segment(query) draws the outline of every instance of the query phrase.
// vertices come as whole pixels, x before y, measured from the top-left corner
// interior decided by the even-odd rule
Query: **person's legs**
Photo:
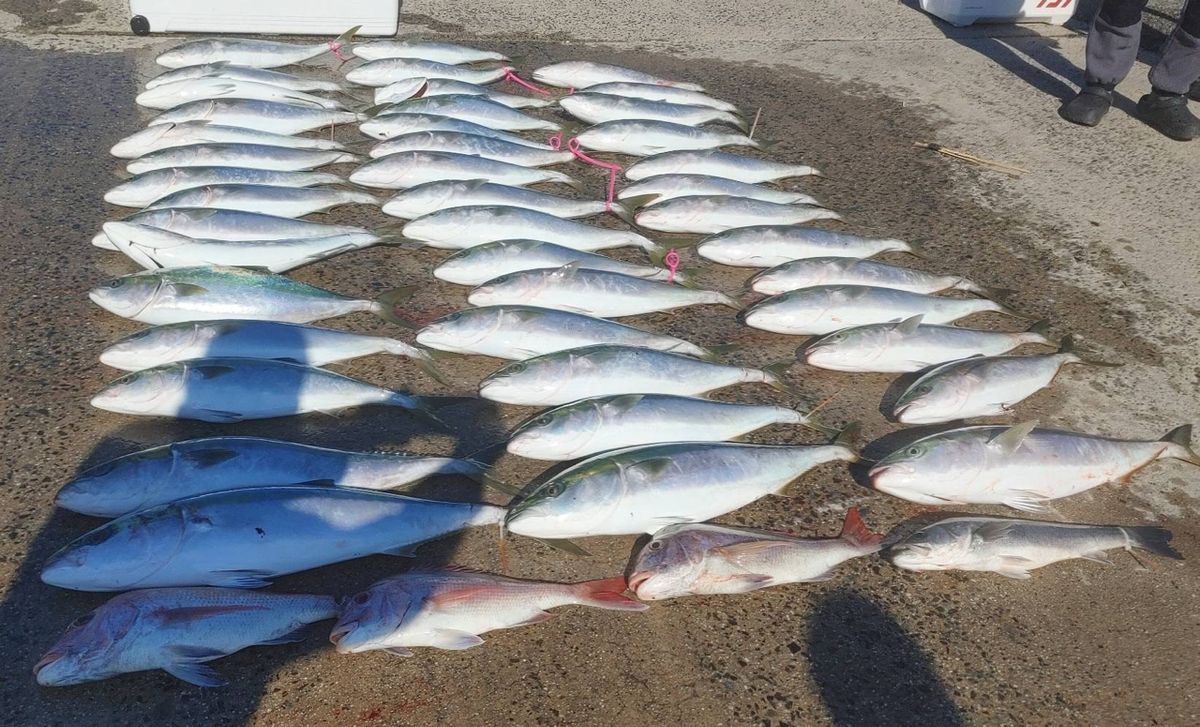
[[[1153,91],[1139,100],[1138,109],[1142,119],[1165,135],[1178,140],[1188,140],[1200,137],[1200,120],[1187,109],[1187,96],[1200,76],[1200,0],[1190,0],[1184,7],[1177,25],[1164,49],[1161,59],[1151,70],[1149,77]]]
[[[1136,60],[1140,38],[1142,11],[1148,0],[1104,0],[1093,20],[1087,40],[1084,85],[1078,95],[1064,103],[1060,110],[1060,116],[1074,123],[1090,126],[1097,125],[1112,105],[1112,90],[1128,74]]]

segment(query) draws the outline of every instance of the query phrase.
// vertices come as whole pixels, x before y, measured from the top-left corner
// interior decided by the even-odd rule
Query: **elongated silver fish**
[[[374,100],[376,104],[394,103],[417,97],[427,97],[454,94],[460,94],[482,96],[494,102],[513,108],[541,108],[553,104],[551,100],[502,92],[492,87],[444,78],[427,78],[414,77],[400,80],[374,90]]]
[[[1184,557],[1169,545],[1172,535],[1166,528],[1151,526],[1106,526],[987,517],[951,517],[936,522],[904,538],[890,547],[888,555],[894,564],[907,570],[920,571],[964,570],[993,572],[1013,579],[1029,579],[1033,570],[1060,561],[1079,558],[1112,565],[1106,550],[1121,548],[1131,553],[1135,548],[1180,561]]]
[[[183,190],[214,184],[259,184],[286,187],[306,187],[328,184],[338,184],[345,181],[336,175],[322,172],[295,172],[234,167],[171,167],[138,175],[109,190],[104,196],[105,201],[120,206],[142,208],[167,195]]]
[[[707,123],[724,123],[746,132],[749,128],[745,121],[731,112],[719,110],[707,105],[692,105],[592,92],[590,90],[565,96],[558,100],[559,105],[571,115],[589,124],[627,120],[655,120],[690,126],[697,126]]]
[[[380,387],[320,368],[280,360],[224,357],[187,360],[132,372],[109,384],[90,401],[94,407],[112,412],[140,416],[162,416],[218,423],[230,423],[316,412],[329,413],[364,405],[384,405],[425,412],[431,407],[421,397]]]
[[[405,356],[426,364],[430,361],[427,353],[395,338],[367,335],[306,325],[271,321],[231,319],[180,323],[143,329],[114,343],[100,354],[100,362],[130,372],[174,362],[202,358],[225,357],[276,359],[317,366],[379,353]]]
[[[522,405],[559,405],[596,396],[649,393],[684,396],[698,396],[714,390],[742,383],[763,383],[788,393],[793,393],[780,377],[788,362],[760,369],[728,365],[650,348],[615,344],[594,344],[546,354],[508,365],[484,378],[479,387],[480,397],[498,402]]]
[[[801,288],[825,285],[862,285],[888,288],[916,293],[929,294],[950,290],[962,290],[988,297],[1004,292],[981,286],[962,276],[936,274],[856,257],[814,257],[791,261],[758,273],[749,280],[750,288],[763,294],[774,295]]]
[[[389,117],[396,114],[428,114],[446,116],[504,131],[521,131],[538,130],[557,131],[562,127],[555,122],[539,118],[480,96],[464,94],[448,94],[438,96],[414,98],[384,107],[368,124],[364,124],[363,131],[369,135],[375,135],[369,129],[375,128],[375,122],[386,122]]]
[[[693,91],[705,91],[702,87],[694,83],[674,81],[636,70],[614,65],[588,61],[566,61],[539,67],[532,74],[533,79],[539,82],[560,87],[585,88],[602,83],[612,83],[617,82],[650,84],[673,87]]]
[[[563,311],[519,305],[502,305],[465,309],[440,318],[418,331],[416,342],[430,348],[459,353],[485,355],[503,359],[520,360],[558,351],[601,343],[621,344],[674,352],[701,357],[712,357],[711,352],[692,343],[675,337],[653,333],[604,319]]]
[[[762,183],[787,178],[820,175],[819,169],[806,165],[786,164],[709,149],[669,151],[640,160],[626,169],[623,173],[626,178],[634,181],[667,174],[700,174],[726,178],[747,183]]]
[[[453,180],[482,180],[494,183],[521,186],[544,182],[560,183],[575,188],[581,187],[581,183],[564,173],[484,158],[472,155],[440,151],[402,151],[369,161],[350,174],[349,181],[365,186],[387,189],[405,189],[430,182]]]
[[[186,42],[159,55],[155,60],[159,65],[174,68],[225,61],[230,63],[257,68],[272,68],[295,64],[318,57],[328,52],[345,49],[361,26],[357,26],[346,31],[332,41],[308,45],[244,38],[209,38]]]
[[[707,127],[696,127],[662,121],[648,120],[620,120],[600,123],[587,129],[576,136],[580,145],[589,150],[613,152],[639,156],[649,156],[672,151],[704,149],[711,149],[724,146],[743,146],[758,148],[760,143],[743,134],[723,131]]]
[[[126,170],[133,175],[171,167],[214,166],[246,167],[287,171],[304,171],[331,164],[360,162],[359,156],[338,150],[298,149],[258,144],[226,143],[201,143],[162,149],[130,161],[126,166]]]
[[[799,538],[789,534],[709,524],[687,524],[671,525],[657,532],[636,554],[629,581],[630,587],[641,600],[660,600],[693,595],[736,594],[784,584],[827,580],[833,577],[835,568],[845,561],[878,552],[883,536],[870,532],[855,507],[847,512],[841,532],[837,537],[824,539]]]
[[[490,61],[508,61],[507,57],[497,52],[483,50],[446,42],[428,41],[408,39],[383,39],[354,45],[353,50],[354,55],[368,61],[384,58],[407,58],[427,60],[447,64],[463,64]]]
[[[92,290],[88,295],[95,304],[117,315],[153,325],[233,318],[305,323],[359,311],[370,312],[386,319],[396,321],[395,305],[411,292],[406,289],[394,289],[373,300],[355,299],[296,281],[284,276],[236,267],[198,266],[134,273],[116,278]]]
[[[332,126],[354,123],[366,119],[363,115],[354,112],[280,102],[244,99],[211,99],[194,101],[177,106],[155,117],[147,123],[152,126],[173,123],[201,121],[228,126],[248,128],[281,134],[296,134]]]
[[[1191,425],[1180,426],[1157,441],[1118,440],[1058,430],[1036,428],[1036,421],[1010,426],[968,426],[923,437],[879,461],[869,472],[874,489],[914,502],[939,505],[975,503],[1004,505],[1037,513],[1048,510],[1042,502],[1072,495],[1112,481],[1129,479],[1134,473],[1157,459],[1172,458],[1200,466],[1200,457],[1190,446]]]
[[[113,146],[110,151],[114,157],[132,159],[166,148],[203,143],[244,143],[293,148],[304,148],[326,150],[343,150],[343,145],[338,142],[328,139],[293,136],[243,127],[225,126],[204,121],[156,124],[126,137]]]
[[[770,268],[798,259],[830,256],[864,258],[890,251],[914,252],[913,245],[897,239],[872,239],[823,229],[788,225],[763,225],[737,228],[711,236],[700,242],[696,249],[697,254],[706,259],[729,266]]]
[[[885,288],[866,286],[835,286],[809,287],[769,297],[739,312],[739,320],[749,326],[778,333],[797,335],[826,334],[846,327],[900,320],[916,315],[931,323],[948,323],[979,312],[991,311],[1017,315],[1003,305],[987,299],[975,298],[967,299],[932,296]]]
[[[345,234],[371,234],[365,228],[330,224],[243,211],[206,208],[171,208],[142,211],[126,217],[123,222],[160,228],[190,237],[241,241],[248,240],[272,240],[311,237],[326,237]],[[102,231],[92,241],[93,245],[107,249],[117,249]]]
[[[1045,322],[1037,322],[1025,332],[1004,332],[922,324],[923,316],[917,315],[900,322],[877,323],[843,329],[803,345],[797,353],[797,358],[812,366],[836,371],[902,373],[918,371],[932,365],[979,355],[999,355],[1025,344],[1053,345],[1046,336],[1047,326]]]
[[[223,78],[267,84],[298,91],[327,91],[336,92],[344,90],[342,86],[335,82],[299,76],[289,73],[233,64],[225,60],[182,67],[167,71],[149,80],[145,85],[145,89],[152,89],[169,83],[203,77]]]
[[[417,58],[407,58],[391,57],[371,60],[347,72],[345,76],[347,81],[364,86],[381,87],[405,78],[448,79],[477,84],[493,83],[503,78],[511,69],[506,66],[485,69],[445,63]]]
[[[605,318],[621,317],[674,309],[691,305],[714,304],[740,310],[742,305],[727,295],[716,291],[690,288],[679,285],[614,272],[584,268],[581,263],[572,262],[557,268],[544,268],[507,273],[484,283],[468,294],[468,303],[478,306],[521,304],[568,311]]]
[[[470,206],[495,206],[518,207],[563,218],[580,218],[598,215],[607,211],[605,202],[598,200],[585,200],[563,197],[527,188],[493,183],[482,180],[451,180],[426,183],[402,191],[383,205],[382,212],[402,219],[413,219],[445,209]]]
[[[725,195],[696,195],[676,197],[643,208],[634,216],[638,225],[647,229],[668,232],[710,234],[759,225],[795,225],[821,219],[842,220],[836,212],[817,206],[805,204],[781,204],[757,199]]]
[[[654,83],[614,82],[607,82],[586,87],[589,93],[606,94],[671,103],[708,106],[720,110],[737,113],[739,109],[733,104],[720,100],[701,92],[693,91],[673,86],[667,86]]]
[[[547,609],[568,605],[579,605],[612,610],[643,611],[648,607],[621,594],[626,590],[625,579],[621,577],[570,584],[518,580],[495,575],[455,568],[432,571],[412,571],[380,581],[345,603],[329,638],[339,653],[358,653],[379,649],[401,656],[413,656],[409,646],[461,650],[483,644],[479,635],[490,631],[535,624],[552,618]]]
[[[587,252],[634,245],[652,253],[660,253],[664,249],[648,238],[635,232],[594,226],[525,208],[506,206],[465,206],[440,210],[411,221],[402,228],[402,234],[409,239],[421,241],[430,246],[448,249],[461,249],[500,240],[536,239]]]
[[[372,195],[354,190],[322,188],[302,188],[247,184],[223,184],[203,186],[175,192],[152,203],[146,209],[155,209],[181,207],[186,208],[211,208],[249,211],[294,218],[351,204],[381,205],[381,201]]]
[[[457,284],[475,286],[505,274],[540,268],[556,268],[573,263],[584,269],[611,271],[646,279],[668,281],[671,276],[670,271],[657,267],[623,262],[603,255],[575,250],[571,248],[538,240],[503,240],[463,249],[446,258],[433,272],[438,279]],[[675,278],[687,281],[686,273],[679,271]]]
[[[204,585],[250,588],[266,587],[274,577],[379,553],[410,557],[420,544],[472,526],[500,524],[505,509],[486,504],[440,502],[359,489],[282,486],[223,491],[175,501],[123,516],[86,534],[52,555],[41,571],[43,583],[83,591],[107,591],[133,588]]]
[[[506,446],[508,453],[532,459],[559,461],[579,458],[605,451],[634,446],[683,441],[728,441],[773,423],[811,425],[808,415],[787,407],[733,403],[697,398],[659,394],[622,394],[583,399],[542,413],[529,419],[514,430]]]
[[[381,115],[364,122],[358,126],[361,133],[374,138],[387,139],[406,134],[424,131],[455,131],[501,139],[540,149],[551,149],[550,145],[545,142],[527,139],[517,134],[486,126],[473,122],[432,113],[404,112]]]
[[[573,156],[570,152],[539,149],[526,145],[484,136],[451,131],[425,131],[394,137],[373,147],[368,154],[374,159],[400,152],[413,151],[438,151],[475,156],[527,167],[547,166],[571,161]]]
[[[697,174],[667,174],[648,178],[627,186],[616,195],[619,200],[643,200],[643,204],[652,205],[679,197],[702,195],[723,195],[754,199],[783,204],[800,204],[820,206],[818,200],[806,194],[745,183],[721,177]]]
[[[653,533],[668,525],[705,521],[737,509],[767,495],[781,493],[793,481],[817,465],[837,461],[857,461],[858,454],[845,444],[787,446],[734,443],[684,442],[627,448],[590,457],[548,479],[509,509],[504,526],[513,533],[542,538],[569,538],[590,536]]]
[[[222,98],[279,102],[335,110],[345,110],[345,106],[338,100],[268,84],[234,79],[213,77],[200,77],[164,84],[144,91],[135,98],[136,104],[148,108],[166,110],[194,101]]]
[[[252,646],[284,644],[304,640],[308,624],[335,617],[338,611],[332,596],[272,594],[220,588],[173,588],[140,590],[116,596],[98,608],[73,622],[66,632],[34,667],[35,678],[42,686],[67,686],[106,679],[124,673],[162,669],[181,680],[198,686],[217,687],[228,683],[206,663]]]
[[[333,486],[375,490],[397,489],[436,475],[462,475],[474,478],[484,477],[484,466],[470,460],[392,452],[352,452],[257,437],[211,437],[177,442],[127,454],[83,471],[59,490],[54,502],[60,507],[88,515],[111,518],[201,494],[243,488],[290,485]]]

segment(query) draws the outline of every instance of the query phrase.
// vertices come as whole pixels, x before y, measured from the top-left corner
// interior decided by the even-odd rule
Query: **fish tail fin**
[[[870,530],[862,518],[858,507],[852,507],[847,510],[842,529],[838,538],[858,547],[871,548],[871,553],[880,550],[880,545],[885,536]]]
[[[1127,539],[1126,550],[1137,548],[1161,556],[1183,561],[1183,556],[1169,544],[1173,536],[1170,530],[1155,526],[1120,527]]]
[[[411,297],[417,286],[400,286],[386,291],[375,299],[372,311],[382,319],[406,328],[414,329],[418,327],[411,321],[399,315],[398,309],[400,304]]]
[[[627,588],[626,579],[622,576],[590,581],[574,584],[573,588],[578,599],[581,604],[604,609],[638,611],[646,610],[649,606],[624,595]]]
[[[1170,445],[1164,454],[1169,457],[1176,458],[1195,465],[1200,466],[1200,455],[1193,449],[1191,441],[1192,433],[1192,424],[1185,424],[1172,430],[1162,437],[1161,441],[1166,442]]]
[[[446,386],[451,386],[451,383],[437,366],[429,350],[419,346],[415,346],[393,339],[394,342],[388,344],[388,352],[409,357],[413,360],[420,369],[436,381]]]
[[[913,242],[896,239],[891,239],[886,241],[896,244],[898,250],[905,252],[913,256],[923,260],[930,259],[928,253],[922,244]]]
[[[963,290],[973,293],[998,302],[1005,302],[1017,292],[1013,289],[979,285],[969,281],[965,281],[959,287]]]
[[[416,416],[428,422],[441,431],[455,434],[455,429],[440,416],[440,411],[453,405],[471,400],[467,397],[431,397],[397,393],[397,404],[411,411]]]
[[[1050,332],[1050,322],[1045,319],[1041,319],[1032,323],[1024,332],[1035,338],[1029,342],[1040,343],[1047,345],[1054,345],[1048,336]]]
[[[722,293],[718,293],[717,298],[715,302],[722,305],[737,311],[741,311],[744,307],[744,305],[729,295]]]
[[[700,357],[704,360],[716,363],[723,363],[723,359],[733,352],[740,350],[740,346],[736,344],[717,344],[704,347],[698,347],[705,353]]]
[[[585,185],[579,180],[567,174],[559,172],[546,172],[550,178],[548,181],[553,181],[558,182],[570,187],[575,190],[582,191],[585,189]]]
[[[621,199],[621,205],[630,210],[634,210],[651,204],[660,199],[661,195],[654,193],[638,195]]]
[[[636,227],[636,220],[634,214],[636,206],[628,201],[614,201],[610,208],[609,212],[624,222],[632,227]]]
[[[789,384],[785,381],[783,377],[795,362],[791,360],[784,360],[764,366],[760,369],[763,373],[763,383],[779,391],[790,394],[797,394],[796,390]]]
[[[856,421],[848,423],[840,432],[838,432],[831,444],[844,446],[854,453],[854,458],[850,461],[858,461],[861,455],[857,447],[857,441],[861,434],[861,424]]]
[[[1068,354],[1073,356],[1076,362],[1082,364],[1103,367],[1119,367],[1124,365],[1121,363],[1115,363],[1102,361],[1098,360],[1088,359],[1079,354],[1074,338],[1073,334],[1066,334],[1060,341],[1058,351],[1059,354]]]

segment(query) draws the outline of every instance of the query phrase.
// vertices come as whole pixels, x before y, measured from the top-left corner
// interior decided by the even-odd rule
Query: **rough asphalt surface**
[[[83,293],[99,281],[136,269],[121,256],[86,244],[103,220],[126,213],[100,201],[116,180],[108,146],[145,122],[132,97],[152,67],[153,50],[83,55],[0,45],[5,91],[0,186],[4,371],[0,514],[0,715],[11,725],[102,724],[463,724],[566,725],[1195,724],[1200,721],[1195,646],[1200,635],[1196,471],[1179,462],[1155,463],[1126,485],[1110,485],[1059,504],[1064,521],[1161,525],[1172,529],[1185,563],[1149,559],[1147,571],[1117,553],[1115,568],[1078,560],[1049,567],[1022,583],[987,574],[918,574],[899,571],[877,557],[851,561],[829,582],[776,588],[748,595],[668,600],[639,615],[570,607],[543,625],[492,633],[484,646],[461,652],[423,650],[409,660],[384,653],[337,656],[325,641],[326,623],[304,644],[249,649],[212,665],[233,682],[225,689],[202,690],[155,671],[67,689],[39,688],[29,668],[70,622],[108,597],[52,589],[37,579],[45,557],[98,522],[52,508],[52,493],[78,469],[146,446],[215,433],[269,436],[331,446],[469,455],[492,443],[534,410],[476,402],[449,411],[459,437],[432,436],[398,409],[377,408],[224,427],[127,417],[93,410],[87,399],[116,374],[96,362],[105,344],[138,328],[93,306]],[[928,257],[888,256],[889,260],[1016,290],[1010,305],[1076,336],[1087,350],[1125,369],[1069,369],[1052,388],[1021,404],[1016,417],[1092,432],[1153,439],[1183,421],[1161,420],[1153,402],[1129,402],[1118,420],[1108,400],[1129,397],[1132,376],[1153,377],[1159,393],[1197,414],[1197,359],[1173,360],[1163,352],[1194,341],[1197,310],[1173,303],[1173,292],[1132,271],[1101,249],[1073,243],[1052,226],[991,204],[989,181],[911,145],[937,136],[928,114],[860,85],[839,84],[790,68],[690,60],[574,44],[482,42],[510,55],[522,70],[576,57],[618,63],[696,81],[747,110],[763,109],[757,136],[777,141],[772,158],[818,165],[829,177],[786,185],[812,193],[843,214],[849,231],[917,241]],[[916,506],[866,490],[846,468],[829,465],[799,480],[791,497],[767,498],[721,521],[823,537],[837,532],[845,508],[858,504],[870,526],[883,532],[924,512]],[[297,270],[297,279],[367,298],[394,286],[418,284],[411,315],[425,320],[465,305],[465,289],[434,281],[428,272],[446,253],[376,248]],[[806,396],[796,403],[765,387],[746,386],[719,392],[722,399],[807,406],[829,399],[821,418],[831,424],[862,421],[868,457],[888,450],[916,434],[885,421],[878,409],[898,391],[892,376],[836,374],[795,367],[789,378]],[[415,561],[379,556],[280,579],[276,591],[349,594],[413,564],[499,568],[496,532],[478,530],[425,546]],[[790,358],[799,340],[740,327],[726,308],[696,307],[629,321],[704,344],[737,343],[731,360],[758,366]],[[572,558],[523,538],[509,540],[509,575],[563,581],[611,576],[625,569],[633,538],[588,539],[589,558]],[[441,363],[458,389],[440,387],[402,359],[379,356],[335,368],[375,383],[427,393],[465,392],[501,362],[475,357],[446,357]],[[416,495],[503,500],[466,481],[436,478],[414,488]],[[541,465],[491,451],[499,478],[522,485],[541,473]],[[1081,257],[1108,278],[1110,296],[1058,273]],[[750,272],[705,264],[699,277],[710,286],[733,293]],[[782,426],[760,431],[753,442],[816,442],[807,430]],[[353,209],[330,214],[329,221],[377,226],[391,220],[376,211]],[[406,335],[365,314],[335,321],[350,330]],[[1133,301],[1176,322],[1173,333],[1142,324]],[[604,178],[576,164],[570,169],[600,195]],[[984,315],[970,324],[1013,327],[1012,320]],[[361,138],[349,127],[336,133],[347,141]]]

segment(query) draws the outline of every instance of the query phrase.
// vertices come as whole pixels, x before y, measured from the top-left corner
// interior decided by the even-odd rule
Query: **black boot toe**
[[[1059,110],[1060,116],[1073,123],[1090,127],[1095,126],[1099,123],[1108,111],[1112,103],[1112,91],[1102,86],[1086,86],[1077,95],[1063,104]]]
[[[1188,108],[1188,101],[1186,95],[1164,93],[1157,90],[1140,98],[1137,106],[1139,117],[1146,123],[1163,134],[1175,140],[1187,141],[1200,137],[1200,121]]]

